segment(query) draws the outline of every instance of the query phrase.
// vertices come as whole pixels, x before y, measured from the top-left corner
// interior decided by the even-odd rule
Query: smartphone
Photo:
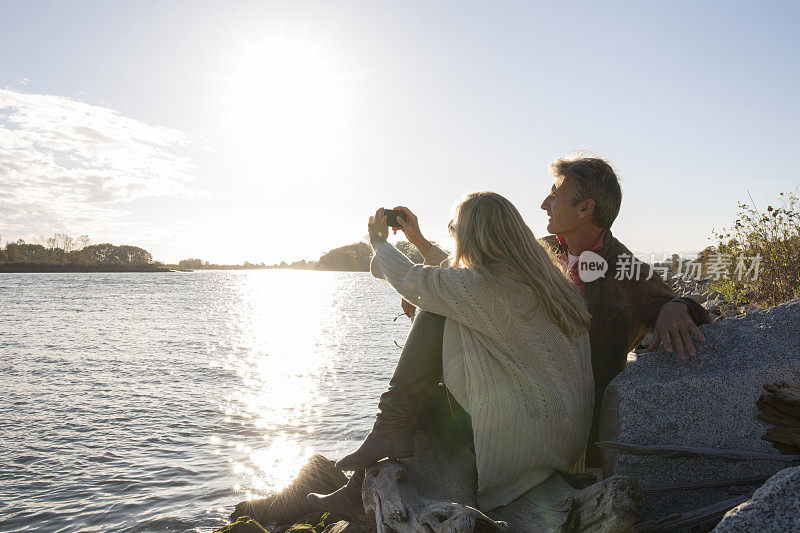
[[[392,227],[401,227],[397,221],[399,217],[404,223],[406,220],[405,213],[399,210],[388,209],[384,209],[384,214],[387,219],[387,226]]]

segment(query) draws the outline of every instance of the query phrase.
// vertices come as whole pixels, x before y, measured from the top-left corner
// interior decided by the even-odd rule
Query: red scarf
[[[572,281],[576,284],[583,294],[585,291],[585,283],[580,279],[579,272],[579,261],[576,261],[569,270],[568,275]],[[568,254],[569,252],[565,238],[560,235],[556,235],[558,240],[564,253],[564,254],[561,258],[563,262],[564,266],[568,265]],[[591,251],[599,251],[603,246],[603,242],[606,230],[604,230],[599,239],[591,249]]]

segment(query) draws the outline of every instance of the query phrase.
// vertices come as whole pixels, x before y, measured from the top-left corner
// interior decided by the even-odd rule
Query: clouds
[[[190,185],[193,178],[193,167],[188,159],[174,153],[188,144],[187,137],[177,130],[151,125],[129,118],[110,108],[95,106],[61,96],[30,94],[0,89],[0,227],[4,233],[37,235],[80,228],[90,232],[92,226],[111,223],[124,214],[124,205],[141,198],[185,196],[196,193]]]

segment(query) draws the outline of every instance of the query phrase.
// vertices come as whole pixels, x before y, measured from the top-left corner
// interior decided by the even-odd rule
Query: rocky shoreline
[[[689,279],[674,274],[668,276],[665,280],[667,284],[678,296],[691,298],[707,309],[712,316],[712,321],[723,318],[742,316],[750,312],[763,309],[763,307],[752,303],[738,304],[726,300],[723,295],[712,287],[712,280],[706,279]]]

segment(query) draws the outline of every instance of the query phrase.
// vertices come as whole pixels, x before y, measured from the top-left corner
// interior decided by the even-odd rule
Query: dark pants
[[[442,384],[442,346],[445,317],[419,310],[404,345],[388,389],[381,397],[379,403],[379,419],[386,423],[416,427],[439,434],[445,442],[454,446],[465,445],[473,447],[472,430],[468,413],[459,405]]]

